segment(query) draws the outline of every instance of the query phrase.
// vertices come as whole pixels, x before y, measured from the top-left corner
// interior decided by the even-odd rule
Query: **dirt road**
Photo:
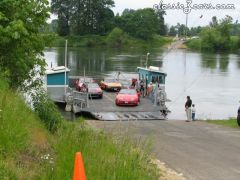
[[[92,126],[106,130],[115,133],[130,133],[133,137],[144,139],[142,138],[153,139],[154,144],[152,152],[161,162],[165,162],[167,166],[179,173],[182,173],[185,178],[191,180],[235,180],[240,179],[240,129],[235,129],[227,128],[202,122],[192,122],[188,123],[184,121],[148,121],[112,122],[90,121],[89,122]]]

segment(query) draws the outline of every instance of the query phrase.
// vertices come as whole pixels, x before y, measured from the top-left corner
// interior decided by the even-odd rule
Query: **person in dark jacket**
[[[145,95],[144,82],[142,79],[140,82],[140,91],[143,98]]]
[[[187,100],[185,104],[185,109],[187,117],[187,121],[185,122],[191,122],[192,120],[192,112],[191,111],[192,101],[190,97],[191,96],[187,96]]]

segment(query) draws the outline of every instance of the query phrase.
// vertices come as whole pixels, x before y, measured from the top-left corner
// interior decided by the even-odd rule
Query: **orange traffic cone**
[[[82,157],[81,152],[77,152],[75,156],[74,172],[73,179],[74,180],[86,180],[86,177],[84,167],[83,161]]]

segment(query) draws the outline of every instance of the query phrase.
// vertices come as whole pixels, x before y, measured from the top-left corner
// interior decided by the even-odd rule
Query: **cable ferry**
[[[135,102],[136,106],[129,106],[129,103],[124,106],[118,106],[120,103],[116,103],[119,92],[109,91],[107,89],[101,88],[105,91],[101,95],[101,99],[94,99],[89,96],[88,90],[83,92],[79,91],[76,87],[72,87],[71,84],[72,78],[69,76],[70,70],[66,66],[66,58],[65,61],[65,66],[63,66],[52,68],[46,71],[46,79],[47,91],[50,98],[55,102],[60,102],[66,104],[66,111],[72,111],[76,114],[77,113],[85,113],[89,114],[95,118],[101,120],[165,120],[166,116],[169,111],[165,104],[168,100],[165,90],[165,81],[167,74],[163,72],[157,67],[152,66],[143,68],[144,67],[137,67],[138,79],[132,82],[136,83],[135,89],[138,94],[139,90],[140,81],[145,83],[144,91],[142,91],[143,98],[139,99]],[[125,101],[125,96],[132,101],[133,97],[127,94],[120,97],[118,101]],[[131,86],[125,86],[123,80],[122,82],[121,89],[127,88],[134,88]],[[118,72],[117,81],[121,82],[120,77],[119,79],[120,72]],[[131,84],[131,79],[124,78],[125,82],[127,80]],[[96,79],[92,79],[97,83],[101,84],[101,82]],[[82,77],[76,76],[72,79],[80,79]],[[85,74],[83,79],[86,79]],[[147,60],[148,58],[149,52],[147,55]]]
[[[166,116],[170,111],[168,109],[166,105],[166,102],[168,102],[171,100],[167,99],[167,95],[165,91],[165,82],[167,74],[161,71],[159,67],[151,66],[147,67],[138,67],[137,70],[139,77],[139,81],[143,81],[145,86],[145,91],[146,95],[149,87],[150,86],[152,86],[151,90],[149,91],[153,92],[151,97],[154,103],[154,105],[159,106],[159,110]],[[148,95],[151,96],[151,94]]]

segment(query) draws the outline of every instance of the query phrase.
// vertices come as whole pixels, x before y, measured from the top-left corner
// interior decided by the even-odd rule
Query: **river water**
[[[186,97],[189,95],[196,106],[196,119],[225,119],[231,117],[236,117],[238,107],[240,98],[240,56],[236,54],[215,54],[194,52],[186,50],[176,49],[170,51],[161,49],[149,49],[149,50],[129,48],[129,50],[108,49],[68,48],[68,66],[71,70],[70,76],[83,76],[85,70],[87,76],[102,78],[109,76],[113,76],[120,71],[123,77],[131,79],[133,77],[137,77],[136,70],[137,66],[145,66],[147,52],[150,52],[148,65],[157,66],[167,73],[166,86],[167,97],[173,101],[167,104],[172,113],[168,117],[169,119],[180,120],[186,119],[184,108]],[[45,49],[45,58],[49,67],[51,63],[53,66],[64,65],[64,48],[53,48],[49,49]]]

